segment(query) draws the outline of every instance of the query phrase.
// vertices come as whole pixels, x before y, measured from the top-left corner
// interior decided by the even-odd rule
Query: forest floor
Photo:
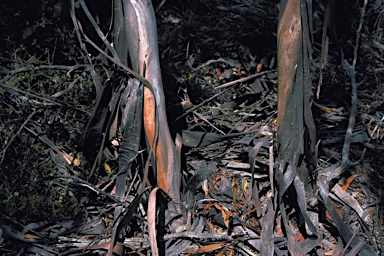
[[[291,211],[288,218],[294,236],[284,229],[282,215],[269,209],[270,201],[275,201],[272,170],[276,154],[277,81],[276,38],[278,6],[269,1],[246,1],[193,0],[187,1],[166,1],[156,14],[157,18],[160,55],[170,130],[172,135],[180,134],[183,140],[182,165],[183,208],[189,223],[183,223],[177,228],[166,215],[167,226],[158,225],[158,234],[169,255],[259,255],[265,241],[260,238],[270,212],[274,212],[275,224],[272,229],[276,255],[287,255],[287,241],[293,237],[301,255],[356,255],[363,246],[346,244],[325,207],[310,205],[316,195],[306,195],[308,206],[317,221],[317,235],[307,231],[293,205],[286,205]],[[88,181],[89,165],[76,149],[78,139],[87,122],[95,103],[93,80],[87,65],[87,58],[80,52],[74,31],[50,29],[47,33],[53,37],[44,41],[33,38],[34,34],[19,43],[9,43],[6,51],[1,52],[0,109],[0,249],[1,255],[12,255],[17,252],[23,255],[62,255],[98,253],[107,250],[109,238],[117,231],[112,229],[114,209],[118,203],[114,197],[113,185],[118,165],[118,150],[112,141],[105,148],[102,168],[95,182]],[[329,190],[333,205],[347,227],[379,255],[384,253],[383,229],[384,137],[384,63],[383,6],[369,5],[369,16],[364,20],[356,70],[358,105],[348,157],[354,162],[343,175],[331,181]],[[342,67],[335,43],[331,41],[327,63],[321,72],[321,29],[314,32],[313,73],[313,113],[317,129],[318,162],[312,181],[314,187],[318,173],[340,163],[348,125],[352,93],[350,76]],[[119,255],[150,255],[151,251],[147,220],[150,201],[148,194],[139,199],[137,193],[144,167],[146,154],[144,145],[135,165],[137,172],[130,176],[131,191],[127,197],[126,223],[120,226],[124,231],[124,239],[119,240],[122,250]],[[351,62],[359,19],[358,5],[343,1],[335,8],[340,14],[336,21],[340,42],[346,59]],[[103,69],[108,69],[95,56],[97,74],[103,78]],[[71,52],[67,45],[75,46]],[[153,186],[153,175],[149,180]],[[319,10],[318,19],[323,17]]]

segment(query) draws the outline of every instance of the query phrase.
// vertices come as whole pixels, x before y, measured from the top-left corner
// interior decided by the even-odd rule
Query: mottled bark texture
[[[304,159],[305,165],[301,165],[299,169],[299,174],[302,181],[308,178],[309,172],[314,166],[315,162],[314,155],[316,131],[311,111],[310,99],[311,95],[311,80],[310,69],[311,39],[309,26],[310,14],[308,10],[308,5],[305,0],[281,0],[280,15],[278,29],[278,78],[279,82],[278,91],[278,129],[277,133],[279,145],[279,159],[283,161],[287,164],[293,164],[295,156]]]
[[[298,217],[305,224],[307,235],[317,235],[317,216],[311,215],[307,210],[307,204],[306,197],[308,192],[313,193],[313,189],[311,185],[312,173],[316,163],[315,154],[315,127],[311,111],[311,80],[310,69],[311,41],[310,24],[312,11],[311,6],[311,0],[282,0],[281,3],[278,30],[278,78],[279,82],[278,89],[278,128],[277,133],[279,152],[275,175],[279,194],[278,199],[283,222],[288,238],[288,247],[292,255],[305,255],[297,244],[286,212],[286,206],[289,205],[297,209]],[[288,198],[282,195],[289,193]],[[312,247],[304,249],[312,250]]]

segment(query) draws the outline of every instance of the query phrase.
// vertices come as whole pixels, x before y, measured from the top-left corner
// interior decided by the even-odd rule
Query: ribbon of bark
[[[169,194],[172,199],[179,201],[180,197],[179,186],[180,188],[179,173],[180,167],[176,157],[175,146],[170,134],[166,116],[164,97],[160,67],[158,50],[156,21],[151,1],[133,0],[125,0],[123,1],[128,42],[128,47],[133,70],[142,75],[151,83],[152,91],[146,87],[144,89],[144,111],[143,115],[145,132],[148,146],[153,152],[152,159],[157,172],[157,182],[159,187]]]

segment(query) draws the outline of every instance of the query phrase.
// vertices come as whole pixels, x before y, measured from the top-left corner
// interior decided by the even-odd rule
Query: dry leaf
[[[75,166],[79,166],[80,164],[80,160],[77,158],[75,158],[71,155],[73,154],[69,154],[62,150],[61,153],[62,156],[70,166],[72,163]]]
[[[214,203],[214,205],[217,209],[221,211],[224,222],[224,223],[228,229],[229,226],[229,220],[232,215],[233,217],[233,215],[227,208],[216,203]]]
[[[333,249],[329,251],[324,253],[325,256],[332,256],[335,249]]]
[[[42,239],[40,237],[35,235],[29,234],[24,234],[24,238],[29,239]]]
[[[221,248],[225,246],[225,244],[223,243],[218,243],[216,244],[212,244],[201,247],[199,249],[195,250],[190,250],[190,249],[185,251],[186,253],[193,254],[197,254],[211,252]]]
[[[346,182],[342,187],[343,190],[346,191],[348,190],[346,189],[348,189],[350,185],[353,181],[358,175],[359,174],[355,174],[353,175],[348,178]]]
[[[258,65],[257,63],[256,71],[259,73],[261,70],[263,66],[262,62],[261,64],[260,62]]]
[[[111,167],[106,163],[104,163],[104,168],[108,175],[110,175],[112,172]]]
[[[151,246],[152,252],[152,256],[156,256],[159,255],[157,244],[156,235],[156,194],[159,189],[160,188],[154,188],[151,192],[149,197],[148,206],[148,228],[149,238]]]

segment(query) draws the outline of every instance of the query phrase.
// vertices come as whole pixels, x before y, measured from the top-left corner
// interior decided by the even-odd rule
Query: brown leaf
[[[23,237],[27,239],[42,239],[40,237],[32,234],[24,234],[24,236]]]
[[[229,220],[232,215],[233,217],[233,215],[227,208],[216,203],[214,203],[214,205],[217,209],[221,211],[224,222],[224,223],[228,229],[229,226]]]
[[[343,190],[346,191],[348,190],[346,189],[348,189],[350,185],[353,181],[358,175],[359,174],[355,174],[353,175],[348,178],[346,182],[342,187]]]
[[[200,248],[196,250],[190,249],[185,251],[186,253],[193,254],[199,254],[204,253],[211,252],[224,247],[226,245],[223,243],[218,243],[216,244],[212,244],[201,247]]]

